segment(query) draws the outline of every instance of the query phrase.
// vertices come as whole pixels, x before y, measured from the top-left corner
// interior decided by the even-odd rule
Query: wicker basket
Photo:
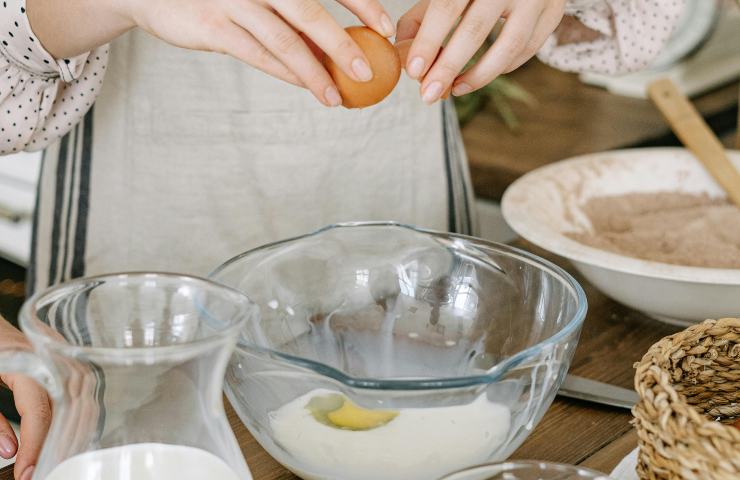
[[[641,398],[633,410],[640,448],[637,471],[641,479],[740,480],[740,430],[728,424],[730,419],[740,416],[740,319],[709,320],[663,339],[654,345],[636,366],[635,387]]]

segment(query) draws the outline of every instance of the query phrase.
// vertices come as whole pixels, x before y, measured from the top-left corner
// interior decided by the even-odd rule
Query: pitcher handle
[[[52,399],[58,399],[61,395],[60,383],[54,374],[37,354],[30,351],[18,348],[10,348],[0,350],[0,372],[18,374],[26,376],[34,380],[42,386],[48,393]]]

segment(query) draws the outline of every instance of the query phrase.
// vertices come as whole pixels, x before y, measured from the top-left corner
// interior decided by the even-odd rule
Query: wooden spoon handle
[[[667,78],[662,78],[651,83],[648,87],[648,95],[658,108],[674,132],[681,141],[703,164],[709,172],[724,189],[735,204],[740,208],[740,174],[727,157],[724,147],[685,95],[681,93],[672,81]]]

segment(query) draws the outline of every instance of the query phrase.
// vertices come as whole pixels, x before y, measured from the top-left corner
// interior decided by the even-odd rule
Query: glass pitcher
[[[242,326],[257,310],[242,293],[203,279],[172,274],[130,273],[75,280],[40,293],[28,300],[21,309],[20,324],[36,351],[0,351],[0,370],[25,374],[35,379],[47,389],[53,401],[52,423],[33,476],[35,480],[190,480],[209,478],[240,480],[252,478],[224,413],[222,387],[225,368]]]

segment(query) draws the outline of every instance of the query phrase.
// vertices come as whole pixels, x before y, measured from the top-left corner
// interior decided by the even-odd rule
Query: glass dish
[[[226,373],[226,393],[244,424],[273,457],[304,479],[379,480],[429,480],[469,466],[507,458],[532,431],[552,401],[567,371],[587,309],[585,294],[572,276],[549,262],[514,248],[463,236],[425,231],[393,223],[355,223],[331,226],[312,234],[265,246],[231,259],[211,274],[214,279],[246,293],[262,313],[247,323]]]
[[[611,480],[608,476],[599,472],[582,467],[562,464],[533,461],[516,461],[498,464],[478,466],[447,476],[440,480]]]

